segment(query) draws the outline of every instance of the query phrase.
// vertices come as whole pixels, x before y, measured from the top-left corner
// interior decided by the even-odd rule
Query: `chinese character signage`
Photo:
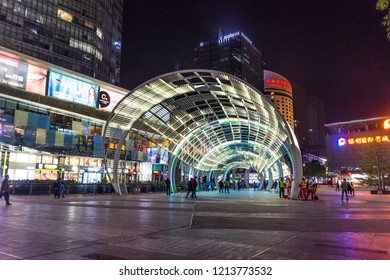
[[[386,135],[382,135],[384,136],[373,136],[363,137],[343,138],[339,138],[338,141],[338,146],[354,145],[358,145],[374,143],[390,142],[390,137]]]
[[[292,92],[292,88],[290,83],[284,80],[276,79],[266,79],[265,82],[265,87],[268,88],[272,88],[279,89],[287,91],[291,93]]]
[[[18,60],[13,59],[6,56],[0,55],[0,83],[8,85],[13,87],[22,89],[26,89],[26,86],[28,66],[27,63],[22,62]]]
[[[46,95],[45,94],[47,71],[46,69],[41,68],[28,64],[17,59],[6,56],[0,54],[0,84],[4,84],[12,87],[25,90],[42,95]]]

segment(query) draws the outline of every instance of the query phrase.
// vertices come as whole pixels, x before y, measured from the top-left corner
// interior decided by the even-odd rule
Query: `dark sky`
[[[296,88],[301,87],[310,95],[316,95],[325,102],[326,123],[390,115],[390,43],[387,39],[381,21],[385,13],[375,9],[376,0],[279,0],[203,1],[153,1],[149,0],[135,1],[124,0],[124,21],[122,51],[121,86],[129,90],[154,77],[174,70],[174,66],[182,60],[192,61],[194,54],[193,49],[197,47],[201,41],[208,41],[211,26],[221,25],[226,33],[242,30],[262,53],[265,69],[277,72],[287,78]]]

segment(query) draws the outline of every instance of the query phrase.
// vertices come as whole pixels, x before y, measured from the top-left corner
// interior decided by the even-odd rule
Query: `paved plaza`
[[[49,195],[33,196],[15,195],[10,198],[12,205],[7,207],[3,199],[0,202],[0,259],[75,260],[148,260],[152,259],[183,260],[196,259],[200,260],[215,259],[247,260],[251,259],[282,260],[356,260],[361,259],[390,260],[390,195],[372,195],[367,191],[357,191],[355,197],[350,198],[349,202],[341,202],[340,193],[330,189],[319,189],[319,201],[307,201],[280,199],[278,195],[270,192],[249,190],[233,191],[229,194],[220,194],[216,192],[199,192],[197,199],[185,198],[185,193],[179,193],[168,196],[162,193],[152,193],[122,196],[110,195],[70,195],[63,199],[55,199]]]

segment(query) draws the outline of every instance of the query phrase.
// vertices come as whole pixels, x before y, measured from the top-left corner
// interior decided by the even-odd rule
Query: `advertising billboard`
[[[49,78],[48,92],[48,96],[56,98],[74,103],[85,105],[90,107],[97,108],[97,100],[98,86],[95,84],[79,80],[71,77],[60,72],[50,71]]]
[[[30,92],[36,93],[42,95],[46,95],[46,89],[47,73],[47,69],[42,68],[32,65],[29,64],[28,66],[27,81],[26,90]]]
[[[26,89],[27,75],[28,68],[28,64],[18,60],[2,55],[0,55],[0,83],[8,85],[15,88]]]
[[[100,88],[99,97],[99,109],[106,111],[111,112],[114,108],[125,95],[124,93],[115,92],[111,90],[109,90],[103,87]]]
[[[0,54],[0,84],[4,84],[12,87],[25,90],[42,95],[45,95],[46,80],[47,74],[47,70],[24,62],[18,59],[9,57],[5,55]]]

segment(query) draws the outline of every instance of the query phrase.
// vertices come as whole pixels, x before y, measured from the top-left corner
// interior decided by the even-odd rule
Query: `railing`
[[[48,195],[53,194],[53,183],[51,182],[44,183],[28,182],[12,182],[10,185],[10,193],[14,195]],[[65,183],[65,194],[81,194],[85,195],[104,194],[114,194],[115,192],[111,185],[109,184],[98,183],[94,184]],[[160,184],[144,183],[136,184],[130,184],[126,185],[127,192],[128,194],[147,193],[152,193],[165,192],[165,186]]]

